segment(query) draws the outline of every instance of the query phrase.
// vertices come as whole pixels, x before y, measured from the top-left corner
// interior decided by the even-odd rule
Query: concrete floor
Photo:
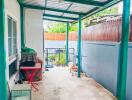
[[[44,73],[43,81],[39,82],[40,86],[39,87],[40,90],[37,92],[32,92],[32,100],[117,100],[113,95],[97,83],[91,78],[85,77],[84,75],[80,78],[75,77],[77,76],[72,76],[69,72],[69,68],[63,67],[56,67],[54,68],[49,70]]]

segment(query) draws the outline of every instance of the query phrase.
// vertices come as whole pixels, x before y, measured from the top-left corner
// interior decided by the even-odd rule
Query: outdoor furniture
[[[20,70],[23,71],[29,84],[31,84],[32,88],[34,88],[37,92],[39,89],[38,88],[39,84],[34,81],[36,81],[35,77],[39,78],[37,79],[38,81],[42,80],[42,66],[41,68],[40,63],[36,63],[35,67],[26,66],[22,67],[20,67]]]
[[[32,66],[30,67],[35,66],[35,63],[37,59],[36,56],[37,58],[37,54],[35,50],[34,49],[25,47],[26,48],[22,48],[21,57],[20,65],[23,66]]]
[[[38,67],[42,67],[43,66],[43,62],[39,57],[35,57],[36,61],[35,59],[35,65],[33,66],[32,65],[30,66],[30,64],[22,65],[20,63],[20,67]],[[25,76],[25,74],[21,69],[20,71],[20,79],[24,80],[25,82],[27,80]],[[40,78],[36,79],[36,81],[40,80],[38,79]],[[29,63],[31,62],[26,62]],[[40,73],[41,73],[41,72],[40,71]],[[35,81],[35,80],[34,79],[34,81]]]
[[[78,72],[78,66],[74,65],[73,62],[69,62],[68,66],[70,67],[70,73],[72,73],[72,76],[76,73]]]
[[[15,84],[12,90],[11,91],[11,100],[31,100],[31,85],[27,84]]]
[[[37,59],[36,56],[38,55],[35,53],[22,53],[22,57],[21,62],[20,61],[21,66],[34,66]]]
[[[72,66],[70,71],[72,74],[73,77],[76,73],[77,75],[78,69],[79,68],[75,65],[73,66]]]

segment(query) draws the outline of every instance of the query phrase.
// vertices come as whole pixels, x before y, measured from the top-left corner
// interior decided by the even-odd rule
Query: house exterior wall
[[[8,26],[7,19],[9,15],[11,17],[16,21],[17,25],[17,44],[18,56],[20,60],[21,54],[21,44],[20,40],[21,42],[20,27],[20,8],[18,3],[17,0],[5,0],[5,37],[6,51],[6,60],[7,64],[6,71],[7,75],[6,73],[7,80],[9,83],[10,87],[12,87],[14,83],[14,80],[16,75],[13,75],[9,80],[9,64],[15,59],[13,59],[10,61],[9,62],[8,51]]]
[[[37,52],[39,57],[42,59],[43,59],[43,24],[42,15],[42,11],[34,10],[27,9],[26,11],[25,9],[25,23],[26,45],[28,47],[34,48]],[[9,76],[9,64],[15,60],[16,59],[12,59],[11,61],[9,61],[8,52],[8,20],[8,16],[12,17],[16,22],[17,24],[17,43],[18,57],[20,61],[21,57],[21,37],[20,24],[21,26],[20,21],[20,7],[17,1],[18,0],[5,0],[5,38],[6,54],[6,63],[7,61],[6,74],[7,80],[9,84],[10,88],[12,88],[14,84],[14,80],[16,79],[16,75],[18,74],[14,74],[10,79]],[[35,23],[37,24],[32,24]],[[38,33],[40,34],[35,34]]]
[[[25,12],[25,31],[26,37],[25,35],[26,41],[26,46],[32,48],[36,50],[38,57],[41,57],[39,58],[43,59],[43,21],[42,16],[43,12],[40,10],[26,9]]]

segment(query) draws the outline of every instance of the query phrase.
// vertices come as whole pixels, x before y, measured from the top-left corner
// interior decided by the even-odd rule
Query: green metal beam
[[[22,5],[20,5],[20,14],[21,18],[20,16],[21,22],[20,20],[21,24],[21,48],[24,48],[25,46],[25,22],[24,24],[25,20],[25,17],[24,13],[25,15],[24,9]]]
[[[65,13],[76,14],[80,14],[85,15],[85,13],[79,12],[69,11],[58,9],[45,7],[37,5],[34,5],[21,3],[20,4],[24,6],[22,7],[33,9],[46,10],[52,11]]]
[[[97,1],[91,0],[64,0],[70,2],[83,4],[87,5],[98,6],[102,6],[106,3]]]
[[[123,9],[122,24],[122,34],[120,48],[119,57],[119,61],[118,74],[118,78],[117,91],[117,95],[119,100],[126,100],[126,87],[127,71],[127,65],[128,61],[127,63],[128,55],[128,46],[129,36],[130,30],[129,32],[130,18],[130,0],[123,0]]]
[[[58,54],[58,61],[60,61],[61,57],[60,52],[59,53]],[[60,48],[59,49],[59,50],[60,51]]]
[[[68,21],[59,20],[46,18],[43,18],[43,20],[47,20],[51,21],[60,22],[67,23]],[[70,20],[69,23],[71,23]]]
[[[45,0],[45,8],[47,5],[47,0]],[[45,9],[44,12],[45,14]]]
[[[17,1],[20,5],[24,0],[17,0]]]
[[[7,88],[6,72],[6,57],[5,42],[5,12],[4,1],[6,0],[0,0],[0,45],[1,43],[0,50],[0,99],[3,100],[7,100],[8,99]]]
[[[123,0],[113,0],[111,1],[110,1],[106,3],[105,4],[104,6],[100,7],[96,7],[93,9],[87,12],[85,16],[84,14],[85,18],[84,16],[83,19],[87,18],[95,14],[100,12],[101,11],[110,7],[122,1]]]
[[[114,1],[109,1],[104,4],[104,6],[100,7],[96,7],[87,12],[84,16],[83,14],[82,20],[87,18],[97,13],[99,13],[99,12],[104,10],[122,1],[123,0],[112,0]],[[73,21],[72,23],[77,23],[77,21]]]
[[[66,25],[67,23],[66,28],[66,64],[68,67],[68,61],[69,51],[69,47],[68,43],[69,45],[68,41],[69,31],[69,23],[67,21]]]
[[[47,14],[43,14],[43,16],[56,18],[65,19],[74,20],[78,20],[78,18],[68,17],[55,15]]]
[[[82,19],[81,21],[82,17],[83,16],[79,15],[79,21],[78,25],[79,23],[78,28],[78,77],[80,77],[81,69],[81,39],[82,25]]]
[[[49,55],[48,57],[49,52],[48,54],[48,49],[45,50],[47,50],[46,54],[47,52],[47,67],[48,65],[48,59]]]
[[[66,11],[74,4],[72,3],[67,7]],[[63,16],[65,13],[62,14],[62,15]]]

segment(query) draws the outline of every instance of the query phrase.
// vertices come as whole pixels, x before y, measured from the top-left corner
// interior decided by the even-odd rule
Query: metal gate
[[[45,56],[45,66],[48,67],[53,67],[53,65],[61,66],[59,65],[63,66],[66,65],[66,49],[64,48],[45,48],[45,52],[44,50]],[[75,58],[74,54],[75,52],[74,48],[69,48],[68,60],[69,62],[73,62],[74,63],[75,62],[74,58]]]

